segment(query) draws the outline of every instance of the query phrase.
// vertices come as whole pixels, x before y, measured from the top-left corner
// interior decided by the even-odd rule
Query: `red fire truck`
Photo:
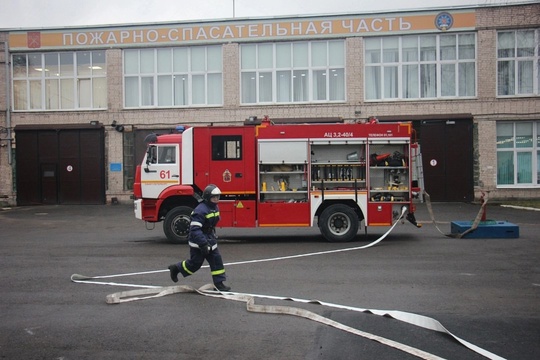
[[[201,198],[202,190],[209,184],[216,184],[222,191],[220,203],[220,227],[306,227],[317,225],[325,239],[332,242],[354,240],[362,221],[365,226],[389,226],[406,211],[406,219],[419,228],[415,220],[413,198],[418,190],[412,177],[415,146],[411,122],[389,123],[320,123],[275,125],[265,116],[264,119],[249,118],[242,126],[221,126],[189,127],[181,133],[148,136],[147,152],[141,165],[137,166],[134,188],[135,217],[149,223],[163,222],[164,233],[171,242],[185,242],[189,231],[190,214]]]

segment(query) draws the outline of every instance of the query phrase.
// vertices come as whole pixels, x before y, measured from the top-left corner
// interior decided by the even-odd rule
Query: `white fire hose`
[[[160,286],[128,284],[111,282],[94,281],[100,279],[165,272],[170,270],[156,270],[143,272],[98,276],[87,276],[76,274],[71,275],[71,282],[94,284],[143,288],[143,289],[123,291],[107,295],[106,300],[107,304],[117,304],[134,301],[155,298],[178,293],[197,293],[205,296],[237,301],[246,302],[247,311],[253,312],[292,315],[312,320],[386,345],[426,360],[438,360],[443,358],[410,346],[353,328],[307,310],[295,307],[270,305],[255,305],[255,298],[261,298],[322,305],[328,307],[352,311],[361,312],[392,318],[423,328],[448,334],[460,343],[468,348],[489,359],[496,360],[503,360],[505,359],[464,340],[452,334],[437,320],[420,315],[399,311],[390,311],[359,308],[313,300],[265,295],[230,292],[221,292],[215,291],[213,285],[209,284],[198,289],[185,285],[181,285],[164,287]],[[375,245],[384,239],[393,229],[406,212],[407,208],[403,206],[401,215],[394,223],[390,229],[378,239],[364,246],[271,258],[228,263],[224,265],[227,266],[283,260],[304,257],[365,249]]]

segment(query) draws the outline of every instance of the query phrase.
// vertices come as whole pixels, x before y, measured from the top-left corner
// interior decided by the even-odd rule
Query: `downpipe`
[[[4,46],[5,66],[5,71],[6,93],[6,126],[7,134],[8,164],[11,165],[13,161],[12,156],[12,142],[11,135],[12,137],[11,126],[11,113],[10,109],[11,107],[10,86],[9,65],[10,63],[9,58],[8,41],[3,41]]]

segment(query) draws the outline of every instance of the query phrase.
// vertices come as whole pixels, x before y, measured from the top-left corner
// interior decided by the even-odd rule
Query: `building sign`
[[[27,33],[27,47],[30,48],[41,48],[41,33],[39,32],[33,31]]]
[[[113,172],[118,172],[122,171],[122,164],[120,163],[110,163],[110,171]]]
[[[441,26],[441,20],[452,21],[451,31],[474,30],[476,23],[475,12],[470,10],[447,12],[420,12],[396,14],[386,14],[379,16],[353,16],[321,17],[288,19],[235,20],[215,22],[181,23],[177,25],[139,25],[117,27],[67,28],[55,30],[9,32],[9,50],[80,48],[94,48],[160,45],[180,45],[202,43],[222,43],[234,41],[240,42],[278,39],[284,40],[362,36],[374,36],[451,30],[449,26]]]

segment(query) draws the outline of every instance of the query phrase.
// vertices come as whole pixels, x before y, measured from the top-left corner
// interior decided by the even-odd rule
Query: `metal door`
[[[178,144],[153,144],[148,147],[146,161],[142,166],[141,173],[142,193],[143,198],[157,199],[166,188],[180,184],[180,153]]]
[[[212,183],[218,186],[223,193],[219,204],[222,215],[220,226],[232,226],[247,227],[255,225],[256,170],[255,128],[251,127],[217,127],[197,128],[194,132],[194,176],[195,184],[202,189],[208,184]]]
[[[472,120],[426,120],[421,122],[420,133],[420,140],[422,151],[425,190],[430,194],[432,201],[449,202],[472,201],[474,197],[473,170]]]
[[[221,190],[224,195],[236,196],[249,194],[254,196],[256,188],[255,159],[255,135],[254,128],[248,127],[223,127],[209,128],[196,129],[194,140],[195,146],[195,182],[199,187],[203,188],[210,183],[216,184]]]
[[[61,131],[58,135],[59,157],[58,155],[60,189],[59,194],[59,204],[79,204],[82,192],[80,159],[81,155],[79,133],[71,131]]]
[[[44,163],[46,164],[41,164],[40,175],[41,173],[41,202],[44,204],[57,204],[58,200],[58,195],[57,188],[58,190],[57,175],[57,168],[56,164],[48,164]]]
[[[28,205],[41,203],[40,175],[39,168],[37,132],[24,131],[26,132],[16,132],[16,151],[15,162],[17,197],[17,205]]]
[[[16,126],[16,167],[17,205],[48,204],[105,204],[104,128],[89,128],[70,126],[66,125],[66,128],[24,126]]]

